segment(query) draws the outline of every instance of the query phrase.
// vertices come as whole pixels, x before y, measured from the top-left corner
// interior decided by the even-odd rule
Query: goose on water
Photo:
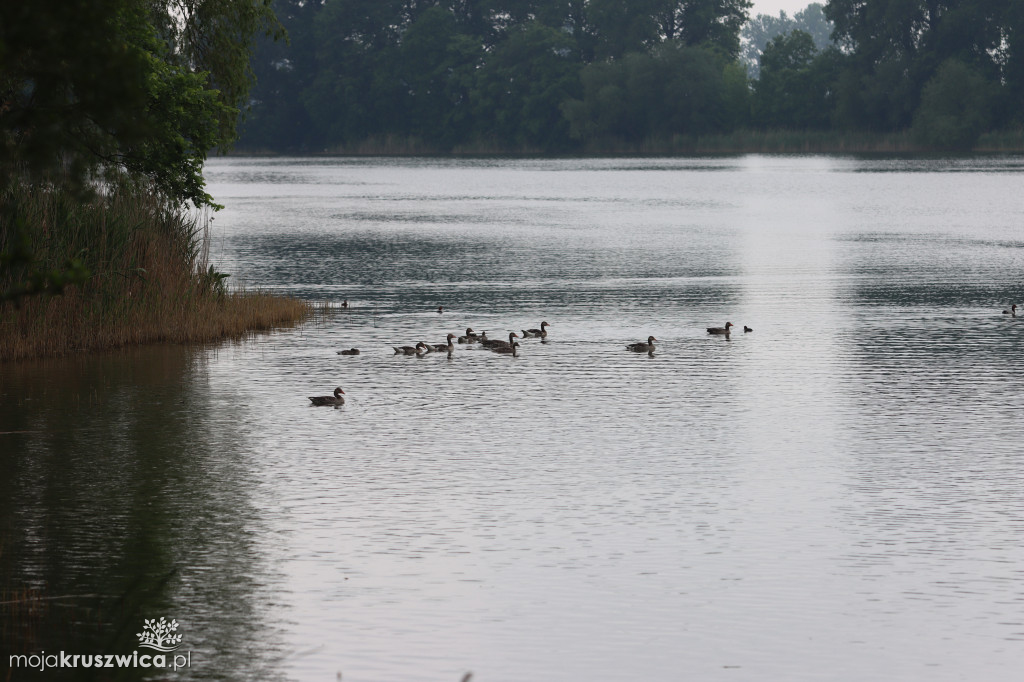
[[[515,338],[519,338],[519,335],[514,332],[510,332],[507,342],[503,340],[495,339],[487,339],[481,340],[481,344],[485,347],[493,349],[502,348],[511,348]]]
[[[639,342],[626,345],[626,348],[631,351],[638,352],[653,352],[655,348],[654,342],[658,340],[653,336],[649,336],[647,342]]]
[[[414,355],[426,352],[426,346],[422,341],[413,346],[408,346],[394,347],[395,354]]]
[[[359,349],[355,348],[350,348],[352,349],[337,351],[337,354],[342,355],[359,355],[360,353]]]
[[[313,406],[341,405],[345,404],[345,400],[341,395],[345,393],[339,385],[334,391],[333,396],[323,396],[309,397]]]
[[[514,357],[517,357],[517,350],[520,346],[519,342],[514,342],[507,346],[492,347],[491,350],[497,353],[504,354],[510,354]]]
[[[479,339],[479,335],[476,334],[472,328],[467,328],[464,336],[457,337],[458,343],[463,344],[469,344],[476,343]]]
[[[455,334],[449,333],[447,336],[447,343],[443,344],[427,344],[428,349],[439,352],[451,352],[455,349],[451,339],[457,338]]]
[[[727,322],[724,327],[715,327],[707,328],[707,333],[717,335],[726,335],[730,334],[730,327],[734,326],[732,322]]]
[[[523,338],[545,338],[547,335],[546,327],[551,326],[545,320],[540,324],[540,329],[535,329],[523,330]]]

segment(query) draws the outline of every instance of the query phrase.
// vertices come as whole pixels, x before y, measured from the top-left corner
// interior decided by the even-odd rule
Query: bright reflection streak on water
[[[171,593],[176,617],[212,629],[239,615],[228,602],[196,603],[204,571],[242,571],[248,585],[238,603],[267,630],[247,628],[248,648],[263,648],[273,671],[292,679],[455,680],[470,669],[478,680],[685,679],[716,680],[1012,680],[1024,659],[1023,478],[1015,420],[1024,405],[1015,377],[1024,326],[999,311],[1021,295],[1020,160],[910,161],[749,157],[703,160],[438,161],[434,160],[213,160],[208,167],[210,192],[229,207],[215,221],[217,267],[250,285],[353,305],[303,328],[199,353],[177,398],[193,408],[180,429],[181,450],[201,451],[196,472],[220,472],[196,494],[166,501],[169,516],[189,517],[197,506],[223,524],[212,531],[246,538],[232,553],[211,536],[178,565],[184,584]],[[469,327],[500,337],[543,321],[552,323],[548,343],[524,339],[518,359],[466,347],[421,358],[394,356],[389,346],[442,340]],[[343,409],[310,409],[305,395],[326,395],[340,383],[349,398]],[[756,331],[723,339],[703,332],[728,320]],[[623,349],[651,333],[660,340],[654,358]],[[55,372],[21,370],[18,385],[57,383]],[[125,414],[167,407],[126,404]],[[364,354],[341,358],[334,351],[355,346]],[[224,633],[218,647],[242,646]]]

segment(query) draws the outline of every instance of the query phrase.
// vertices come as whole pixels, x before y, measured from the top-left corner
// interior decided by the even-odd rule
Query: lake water
[[[227,207],[214,220],[212,261],[237,284],[348,305],[295,329],[208,348],[152,347],[88,357],[0,366],[0,432],[0,482],[0,588],[38,591],[40,613],[4,612],[3,643],[16,651],[131,652],[143,618],[177,618],[192,667],[150,679],[253,679],[456,682],[471,670],[474,682],[675,680],[728,681],[1016,681],[1024,668],[1024,391],[1019,387],[1024,320],[1000,312],[1024,297],[1024,158],[918,160],[749,156],[707,159],[475,160],[393,159],[215,159],[206,166],[210,193]],[[550,322],[548,339],[523,339],[517,358],[462,345],[448,355],[396,356],[390,346],[442,341],[470,327],[498,338]],[[313,408],[306,397],[346,390],[344,408]],[[138,679],[96,676],[61,669],[45,679]],[[624,348],[651,335],[658,339],[653,356]],[[738,326],[727,339],[704,332],[728,321]]]

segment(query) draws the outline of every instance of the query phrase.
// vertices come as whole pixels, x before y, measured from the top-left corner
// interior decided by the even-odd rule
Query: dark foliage
[[[290,47],[270,42],[260,45],[253,65],[259,79],[240,144],[251,149],[303,152],[354,150],[367,140],[400,140],[434,151],[465,149],[560,152],[586,142],[589,135],[623,134],[624,138],[728,129],[731,123],[747,120],[746,84],[731,67],[740,51],[739,30],[747,18],[750,0],[480,0],[411,1],[391,0],[277,0],[274,8],[291,35]],[[637,110],[639,101],[654,103],[656,111],[627,113],[608,128],[595,119],[595,97],[606,97],[586,88],[599,74],[610,73],[623,86],[628,73],[665,82],[629,83],[627,89],[638,101],[616,103],[615,107]]]
[[[792,16],[748,18],[749,0],[297,0],[276,0],[274,7],[292,37],[289,45],[267,41],[259,46],[253,65],[259,79],[241,141],[244,148],[296,152],[347,151],[511,151],[562,152],[577,149],[656,148],[660,141],[732,131],[741,126],[765,129],[901,132],[914,127],[914,139],[925,147],[968,147],[985,130],[1021,125],[1024,89],[1024,5],[1018,0],[832,0],[825,5],[813,4]]]
[[[82,204],[103,203],[112,186],[138,187],[173,206],[215,206],[204,188],[202,165],[211,149],[230,144],[250,81],[250,48],[255,35],[276,27],[268,0],[34,0],[30,2],[0,2],[0,300],[16,301],[38,293],[56,293],[69,284],[81,283],[88,273],[74,253],[64,265],[45,265],[25,214],[26,198],[48,194],[71,196]],[[74,227],[45,216],[43,233],[58,239]]]

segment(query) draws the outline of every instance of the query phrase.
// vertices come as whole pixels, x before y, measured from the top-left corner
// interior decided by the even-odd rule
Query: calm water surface
[[[142,617],[176,617],[193,665],[172,678],[407,681],[537,681],[1021,680],[1024,660],[1024,460],[1020,434],[1023,321],[1000,313],[1012,302],[1024,303],[1023,159],[885,160],[753,157],[715,159],[522,161],[218,159],[206,167],[210,192],[227,207],[214,220],[213,262],[238,284],[351,305],[298,328],[211,348],[148,348],[100,356],[0,367],[0,432],[5,472],[0,483],[0,583],[8,590],[31,587],[55,598],[44,615],[6,615],[5,643],[21,650],[131,651]],[[550,322],[548,340],[523,340],[519,358],[471,348],[417,358],[394,355],[390,345],[439,342],[470,327],[497,337]],[[339,384],[349,400],[341,409],[310,407],[306,395],[327,395]],[[703,330],[728,321],[755,331],[716,339]],[[650,335],[660,340],[653,358],[623,348]]]

